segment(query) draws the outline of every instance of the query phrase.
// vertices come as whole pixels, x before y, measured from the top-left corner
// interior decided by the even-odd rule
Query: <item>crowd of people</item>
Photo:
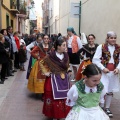
[[[12,31],[12,27],[8,27],[7,30],[1,30],[0,39],[0,64],[2,64],[1,75],[1,84],[3,84],[5,79],[6,79],[6,75],[14,75],[11,73],[15,72],[15,67],[20,69],[24,71],[24,63],[27,58],[26,50],[30,53],[30,57],[26,77],[28,80],[27,89],[36,94],[41,94],[42,96],[41,98],[43,102],[43,114],[48,117],[54,120],[63,120],[61,119],[70,120],[110,120],[110,117],[114,117],[110,109],[111,102],[114,92],[119,92],[119,79],[120,61],[119,63],[120,55],[120,46],[116,43],[117,37],[116,33],[112,31],[108,32],[106,36],[106,41],[102,44],[99,45],[95,43],[96,35],[90,34],[87,36],[84,34],[77,36],[75,32],[73,27],[67,27],[67,36],[62,36],[60,33],[56,36],[50,36],[46,34],[40,34],[34,35],[33,39],[26,42],[19,43],[20,39],[18,36],[18,32],[15,32],[13,36]],[[22,41],[26,41],[24,35]],[[73,79],[71,81],[70,79],[72,75]],[[84,35],[84,41],[83,37]],[[26,38],[29,39],[29,37]]]
[[[36,35],[34,34],[28,36],[27,34],[23,34],[21,35],[19,31],[13,32],[13,28],[10,26],[9,26],[5,29],[0,30],[0,69],[1,67],[0,72],[0,84],[4,84],[4,81],[10,76],[14,76],[14,72],[17,72],[17,69],[20,69],[21,71],[25,71],[24,64],[27,59],[27,55],[26,46],[32,42],[36,40]]]
[[[13,30],[11,26],[10,26],[8,27],[6,28],[8,29],[2,29],[0,32],[0,57],[1,71],[0,75],[1,79],[0,84],[4,84],[4,81],[10,76],[14,76],[13,72],[17,72],[17,69],[19,69],[23,71],[25,70],[24,67],[24,63],[26,60],[26,52],[25,47],[26,45],[23,39],[21,38],[20,40],[19,36],[19,32],[17,31],[13,33]]]

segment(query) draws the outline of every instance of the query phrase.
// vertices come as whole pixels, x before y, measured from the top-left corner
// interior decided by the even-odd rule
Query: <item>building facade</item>
[[[0,31],[2,28],[2,17],[0,17]],[[0,15],[2,15],[1,13],[2,7],[2,5],[1,2],[2,4],[1,0],[0,1]]]
[[[1,0],[1,8],[0,12],[2,17],[1,17],[0,21],[1,21],[0,27],[2,28],[0,29],[5,29],[9,26],[12,26],[13,28],[14,33],[15,31],[19,31],[21,35],[25,33],[26,33],[26,27],[25,22],[26,24],[26,19],[28,19],[28,16],[29,12],[28,14],[26,7],[27,9],[28,5],[27,2],[31,0]]]
[[[71,0],[44,0],[43,7],[43,25],[45,30],[46,28],[47,33],[54,34],[62,33],[63,35],[67,34],[66,28],[70,26],[74,28],[78,36],[80,32],[81,33],[85,33],[87,35],[92,33],[93,34],[96,36],[96,42],[98,43],[102,43],[105,41],[107,32],[110,31],[114,31],[117,33],[118,37],[119,40],[120,38],[120,31],[119,33],[120,28],[119,24],[120,16],[119,14],[120,10],[119,6],[120,2],[119,0],[114,1],[114,0]],[[118,41],[119,42],[120,44],[120,41]]]
[[[50,30],[49,23],[50,25],[49,20],[49,0],[44,0],[43,4],[42,2],[42,6],[43,14],[42,12],[43,16],[43,25],[42,23],[43,29],[43,33],[50,34]]]
[[[82,9],[81,16],[81,32],[85,32],[87,35],[93,33],[96,37],[96,41],[97,43],[101,43],[105,42],[107,32],[112,30],[116,32],[118,37],[118,41],[116,42],[120,43],[119,38],[120,40],[120,31],[119,33],[120,29],[119,23],[120,17],[120,9],[119,4],[120,6],[120,1],[118,0],[90,0],[86,2],[85,1],[87,0],[82,0],[82,4],[81,9]]]
[[[43,23],[44,31],[45,33],[54,34],[62,33],[63,35],[67,34],[67,31],[66,31],[69,26],[74,27],[75,30],[78,35],[79,33],[79,15],[80,1],[78,0],[51,0],[47,1],[49,0],[44,0],[43,4],[42,8],[43,6]]]
[[[58,34],[59,30],[59,21],[58,23],[59,15],[59,4],[58,0],[49,0],[49,26],[50,34]]]
[[[16,14],[19,14],[20,13],[18,9],[15,5],[15,2],[11,0],[1,0],[1,13],[2,17],[1,22],[1,29],[5,29],[9,26],[12,26],[14,31],[18,30],[15,28],[17,27],[15,23],[16,23],[17,19]],[[20,4],[18,2],[20,1],[18,1],[17,4]]]
[[[49,22],[45,24],[47,25],[50,35],[51,34],[59,34],[57,33],[67,34],[67,31],[66,31],[69,26],[74,27],[75,30],[78,35],[79,33],[79,17],[80,1],[78,0],[50,0],[48,1],[49,3],[46,2],[46,0],[44,0],[43,6],[47,5],[48,3],[48,7],[47,11],[49,11],[48,19],[47,20],[44,16],[43,19],[43,23],[44,25],[44,20]],[[45,12],[45,11],[43,8],[43,16]]]
[[[37,19],[37,29],[40,33],[44,32],[42,30],[42,17],[40,13],[38,12],[36,13]]]
[[[25,33],[29,35],[30,33],[30,18],[29,17],[30,11],[32,7],[31,6],[31,2],[33,1],[29,0],[24,1],[26,2],[26,13],[25,26],[24,25],[25,29]]]
[[[59,26],[58,28],[60,33],[64,34],[63,35],[67,33],[67,28],[69,27],[73,27],[76,33],[79,34],[79,19],[80,9],[79,11],[80,7],[80,0],[64,0],[66,1],[62,0],[59,0],[59,16],[58,20]]]

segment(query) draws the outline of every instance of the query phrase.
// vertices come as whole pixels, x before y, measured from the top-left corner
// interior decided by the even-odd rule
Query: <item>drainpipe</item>
[[[79,34],[81,33],[81,29],[80,31],[81,25],[81,2],[80,0],[79,9]]]
[[[2,0],[0,0],[0,14],[2,17],[2,11],[1,13],[2,7],[2,5],[1,4]],[[0,31],[2,28],[2,20],[0,16]]]

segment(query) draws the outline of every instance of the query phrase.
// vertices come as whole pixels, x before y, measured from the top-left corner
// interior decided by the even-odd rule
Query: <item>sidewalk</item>
[[[26,72],[23,72],[18,70],[14,77],[11,77],[7,80],[6,80],[4,85],[0,85],[0,120],[49,120],[51,119],[47,119],[42,113],[42,109],[43,103],[40,99],[41,98],[37,98],[36,95],[28,91],[27,88]],[[115,117],[110,120],[120,120],[120,92],[116,94],[115,94],[114,98],[112,102],[111,109],[113,113],[114,116]],[[27,62],[26,65],[27,67]]]
[[[18,73],[17,71],[14,75],[15,76],[9,77],[10,78],[6,80],[4,84],[0,84],[0,108],[1,110],[1,106],[3,102],[6,98],[6,96],[7,96],[10,89],[13,83],[13,82],[15,79]]]
[[[36,97],[36,95],[32,93],[27,90],[27,83],[28,81],[26,79],[26,72],[23,72],[18,70],[14,77],[10,77],[9,79],[5,81],[5,83],[0,85],[0,120],[49,120],[51,119],[47,119],[42,113],[42,109],[43,103],[40,99],[40,98]],[[27,68],[27,62],[26,64],[26,70]]]

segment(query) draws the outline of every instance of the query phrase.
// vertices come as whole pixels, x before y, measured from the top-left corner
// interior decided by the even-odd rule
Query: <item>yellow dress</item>
[[[39,64],[39,61],[36,61],[32,69],[28,80],[28,84],[27,88],[32,92],[37,93],[44,93],[44,90],[45,76],[43,75],[42,74],[40,79],[39,73],[40,74],[41,74],[41,70],[38,68]]]
[[[46,56],[46,52],[44,52],[38,47],[38,46],[34,48],[31,53],[32,57],[37,59],[40,55],[40,59],[36,61],[32,68],[28,81],[28,83],[27,87],[29,90],[30,91],[34,93],[44,93],[44,85],[46,77],[47,76],[43,75],[40,67],[40,61]],[[47,51],[48,48],[44,48],[45,51]]]

